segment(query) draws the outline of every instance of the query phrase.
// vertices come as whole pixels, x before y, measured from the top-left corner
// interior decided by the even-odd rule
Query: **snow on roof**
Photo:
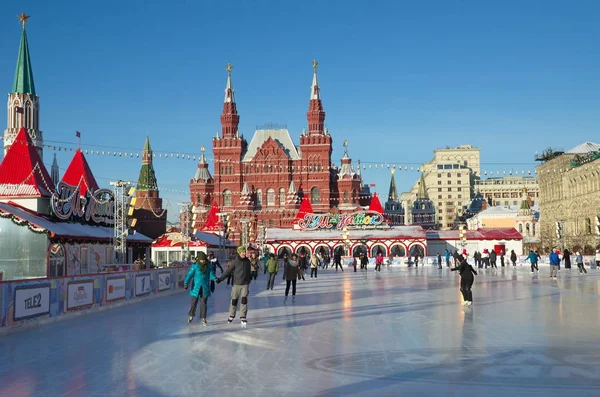
[[[422,239],[426,238],[425,232],[421,226],[397,226],[395,227],[380,229],[348,229],[350,240],[363,239]],[[266,242],[272,242],[278,240],[290,241],[291,240],[342,240],[342,232],[336,229],[332,230],[305,231],[299,230],[295,230],[284,228],[268,228],[266,231]]]
[[[595,143],[593,142],[587,141],[571,149],[566,152],[568,154],[585,154],[591,152],[600,150],[600,144]]]
[[[110,227],[88,225],[76,223],[62,222],[53,220],[48,217],[41,214],[36,214],[12,203],[0,203],[0,212],[7,214],[11,214],[16,217],[31,224],[34,228],[48,230],[53,237],[69,238],[90,240],[88,239],[110,241],[113,237],[114,233],[114,229]],[[140,233],[128,237],[127,240],[132,242],[151,243],[152,239]]]
[[[480,228],[476,230],[466,230],[466,236],[467,240],[520,240],[524,237],[514,228]],[[428,240],[456,240],[460,239],[460,234],[459,230],[448,230],[444,231],[427,231],[426,234]]]
[[[244,163],[252,160],[263,143],[270,137],[282,146],[287,155],[293,160],[297,160],[301,158],[293,142],[287,129],[257,129],[242,160]]]

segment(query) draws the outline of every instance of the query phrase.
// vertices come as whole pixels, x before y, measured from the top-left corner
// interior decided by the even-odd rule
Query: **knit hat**
[[[242,246],[239,246],[237,249],[237,253],[240,254],[241,254],[241,253],[246,251],[246,247]]]
[[[201,251],[201,252],[198,253],[197,258],[199,260],[207,260],[207,256],[206,253],[205,253]]]

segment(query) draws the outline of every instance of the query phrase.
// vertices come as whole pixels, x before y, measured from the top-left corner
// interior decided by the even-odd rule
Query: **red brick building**
[[[222,129],[221,134],[212,140],[214,163],[214,178],[211,174],[203,152],[195,175],[190,182],[190,192],[195,214],[194,228],[202,229],[209,208],[216,202],[221,212],[229,215],[229,238],[239,241],[242,229],[240,223],[247,221],[250,242],[256,239],[259,226],[284,228],[291,227],[303,196],[308,197],[315,212],[329,212],[334,206],[341,212],[352,212],[370,204],[370,193],[368,187],[363,186],[359,168],[355,171],[347,151],[347,142],[344,143],[345,151],[339,167],[332,163],[333,138],[325,126],[325,113],[321,98],[320,88],[317,77],[317,62],[313,60],[313,75],[307,115],[308,128],[299,135],[299,146],[295,144],[286,127],[271,125],[257,129],[249,144],[239,132],[238,127],[240,119],[237,108],[231,76],[231,65],[226,65],[228,73],[221,121]]]

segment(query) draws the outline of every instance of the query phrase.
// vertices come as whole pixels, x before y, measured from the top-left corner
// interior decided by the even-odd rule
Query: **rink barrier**
[[[396,257],[392,258],[384,257],[384,265],[405,266],[414,265],[414,257],[409,258],[407,257]],[[437,256],[427,256],[423,258],[419,258],[419,265],[423,264],[432,266],[437,265]],[[585,267],[594,269],[596,268],[595,255],[585,255],[583,258]],[[526,255],[517,255],[517,265],[530,265]],[[538,262],[538,265],[549,265],[549,255],[542,255]],[[351,257],[342,257],[343,263],[344,265],[351,266]],[[369,265],[375,266],[375,257],[369,257]],[[471,265],[475,265],[475,262],[472,256],[468,256],[468,261]],[[571,263],[572,267],[576,267],[574,255],[571,258]],[[512,265],[508,256],[505,256],[505,266],[510,263]],[[442,255],[442,265],[446,267],[446,260],[444,255]],[[498,256],[496,262],[497,266],[500,266],[500,256]],[[561,261],[561,266],[564,266],[564,262]],[[358,267],[360,264],[358,261],[357,263]]]
[[[61,319],[93,312],[130,303],[134,303],[150,297],[157,297],[183,290],[183,282],[189,267],[177,267],[134,271],[102,273],[89,275],[7,281],[0,282],[0,306],[1,312],[0,333],[28,328]]]

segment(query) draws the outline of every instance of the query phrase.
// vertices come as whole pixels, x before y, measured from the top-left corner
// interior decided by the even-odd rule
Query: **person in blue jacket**
[[[190,292],[191,302],[188,321],[190,324],[193,320],[199,300],[200,302],[200,318],[204,326],[208,325],[206,321],[207,309],[207,301],[211,294],[210,281],[216,279],[214,268],[213,266],[209,266],[206,254],[204,252],[200,252],[197,257],[195,262],[190,268],[184,281],[184,288],[188,290],[190,281],[193,280],[193,286]]]

